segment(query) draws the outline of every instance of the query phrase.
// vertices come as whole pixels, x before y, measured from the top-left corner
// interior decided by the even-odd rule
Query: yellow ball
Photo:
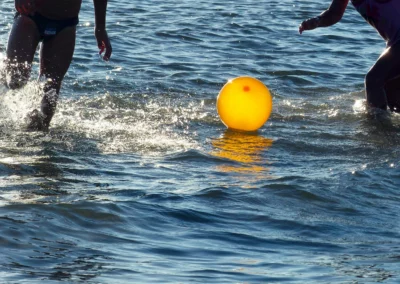
[[[268,119],[272,110],[272,97],[267,87],[260,81],[251,77],[238,77],[228,81],[221,90],[217,98],[217,110],[221,120],[228,128],[246,131],[255,131],[261,127]]]

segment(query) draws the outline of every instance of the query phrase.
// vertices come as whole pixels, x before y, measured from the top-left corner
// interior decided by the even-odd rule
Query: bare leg
[[[7,54],[6,74],[8,87],[12,89],[21,87],[26,84],[26,83],[29,78],[31,70],[31,66],[35,52],[40,40],[40,36],[35,23],[28,17],[20,14],[15,20],[9,37],[6,54]]]
[[[400,75],[400,44],[396,44],[390,48],[385,51],[379,58],[373,67],[371,68],[366,76],[365,82],[367,99],[368,104],[373,107],[381,108],[386,110],[388,105],[392,108],[393,107],[389,105],[393,102],[393,91],[387,96],[386,90],[393,90],[396,88],[391,84],[385,89],[386,84]]]
[[[397,78],[390,81],[386,83],[385,88],[386,95],[387,97],[388,105],[391,111],[396,112],[400,112],[400,77],[397,77]]]
[[[68,27],[64,29],[57,35],[49,40],[43,42],[41,50],[41,76],[45,75],[46,81],[44,88],[44,95],[41,104],[41,111],[44,116],[43,124],[43,128],[47,129],[55,112],[62,81],[71,63],[75,46],[76,27]]]

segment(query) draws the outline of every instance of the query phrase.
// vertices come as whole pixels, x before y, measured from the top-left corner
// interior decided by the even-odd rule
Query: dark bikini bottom
[[[37,27],[40,34],[41,40],[45,41],[56,35],[65,28],[67,27],[76,26],[79,22],[79,18],[77,17],[67,19],[59,20],[55,20],[49,19],[41,15],[41,14],[36,13],[33,15],[27,15],[27,18],[28,17],[34,21]],[[15,19],[21,15],[18,11],[15,15],[14,19]]]

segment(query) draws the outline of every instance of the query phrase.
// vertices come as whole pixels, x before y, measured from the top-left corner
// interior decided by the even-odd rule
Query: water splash
[[[58,112],[53,121],[53,126],[56,131],[73,132],[84,138],[95,140],[99,150],[103,153],[110,153],[131,152],[149,155],[156,155],[168,152],[183,151],[187,149],[199,147],[194,139],[196,134],[190,131],[190,122],[193,117],[198,115],[196,106],[188,107],[179,105],[174,101],[164,104],[156,100],[149,100],[144,97],[140,100],[136,100],[130,95],[113,95],[106,93],[101,96],[94,98],[82,97],[77,100],[65,100],[60,103]]]
[[[9,90],[4,88],[0,97],[0,119],[2,122],[3,126],[6,126],[10,128],[22,129],[26,123],[26,117],[29,112],[40,107],[41,96],[40,89],[40,85],[36,82],[29,82],[24,88],[17,90]]]

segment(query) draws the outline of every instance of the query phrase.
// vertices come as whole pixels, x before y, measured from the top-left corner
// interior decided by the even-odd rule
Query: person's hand
[[[103,58],[106,62],[107,61],[110,59],[112,52],[112,46],[110,42],[110,40],[107,33],[105,29],[99,29],[95,28],[95,36],[97,40],[98,48],[100,49],[99,54],[102,55],[104,51],[105,52]]]
[[[40,5],[42,1],[40,0],[15,0],[15,7],[17,11],[21,14],[26,15],[30,15],[34,14],[38,6],[39,5]]]
[[[299,32],[301,35],[303,31],[308,30],[312,30],[318,27],[319,27],[320,19],[320,17],[314,17],[316,18],[311,18],[304,21],[300,24],[299,28]]]

